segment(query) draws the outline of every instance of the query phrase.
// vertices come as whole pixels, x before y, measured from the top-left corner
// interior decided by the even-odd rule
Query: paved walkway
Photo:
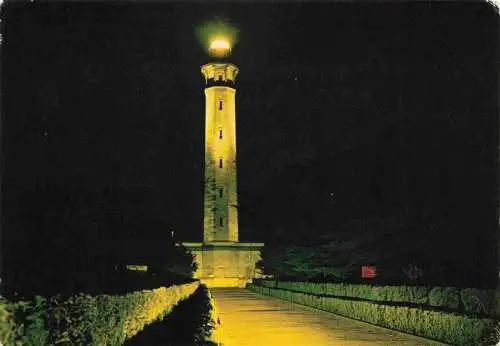
[[[307,346],[371,346],[375,345],[394,346],[410,346],[445,345],[436,342],[372,325],[274,298],[257,294],[244,289],[222,288],[215,288],[210,290],[218,310],[221,322],[221,327],[214,335],[215,339],[222,342],[224,346],[272,346],[277,345],[290,346],[294,345]]]

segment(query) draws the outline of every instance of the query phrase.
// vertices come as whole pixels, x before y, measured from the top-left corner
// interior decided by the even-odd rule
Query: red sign
[[[376,267],[372,266],[363,265],[361,268],[361,277],[364,278],[374,278],[376,275]]]

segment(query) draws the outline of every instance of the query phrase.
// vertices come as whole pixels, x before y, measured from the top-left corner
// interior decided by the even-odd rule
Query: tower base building
[[[184,243],[183,245],[187,247],[195,257],[195,261],[198,267],[194,277],[198,279],[208,287],[239,287],[243,288],[255,278],[261,278],[260,272],[255,265],[261,259],[260,251],[264,244],[262,243],[243,243],[237,242],[233,243],[219,242],[211,243]]]

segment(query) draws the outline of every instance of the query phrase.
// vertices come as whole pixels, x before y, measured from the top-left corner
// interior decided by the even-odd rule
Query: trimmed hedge
[[[149,325],[142,331],[130,339],[126,341],[125,346],[154,345],[201,345],[206,346],[211,345],[216,346],[217,344],[210,339],[216,326],[216,320],[213,319],[213,310],[208,289],[205,285],[201,284],[198,288],[189,298],[179,302],[165,318]]]
[[[435,287],[430,290],[429,295],[429,306],[457,309],[460,307],[460,295],[459,290],[451,287]]]
[[[497,295],[500,295],[500,291],[468,288],[461,289],[453,287],[434,287],[401,285],[383,286],[363,284],[328,283],[290,282],[279,282],[268,280],[255,280],[254,284],[265,287],[274,288],[278,288],[295,292],[336,297],[344,297],[379,302],[399,303],[409,305],[415,304],[453,310],[460,312],[485,315],[490,316],[499,316],[500,311],[497,311]]]
[[[388,328],[458,346],[464,345],[492,345],[494,330],[497,323],[494,319],[474,318],[458,314],[426,310],[421,308],[398,306],[390,306],[374,302],[344,299],[325,296],[319,296],[303,293],[257,286],[249,283],[246,287],[252,291],[308,306]]]
[[[275,288],[278,282],[277,281],[269,280],[254,279],[253,281],[257,284],[261,286],[266,287]],[[311,289],[313,289],[314,285],[319,285],[317,284],[312,284],[311,282]],[[286,284],[286,282],[283,282],[283,284]]]
[[[499,315],[500,311],[496,311],[497,299],[495,290],[484,290],[472,288],[468,288],[460,290],[460,297],[465,310],[465,311],[470,312],[476,313],[481,313],[489,315]]]
[[[142,330],[144,326],[164,317],[178,302],[187,298],[199,287],[199,281],[182,285],[135,292],[120,296],[101,295],[94,297],[84,294],[80,294],[67,298],[56,296],[47,300],[38,296],[34,302],[16,302],[0,301],[0,311],[2,322],[0,328],[0,341],[5,345],[83,344],[88,345],[121,345],[128,339]]]
[[[344,297],[361,299],[374,301],[399,302],[418,304],[426,304],[428,301],[428,297],[429,288],[424,286],[381,286],[337,283],[319,283],[297,282],[278,282],[277,287],[283,289],[297,292],[338,297]],[[276,287],[276,282],[262,281],[255,284],[273,288]]]

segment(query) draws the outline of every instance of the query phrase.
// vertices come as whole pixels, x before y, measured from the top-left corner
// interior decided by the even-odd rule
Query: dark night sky
[[[194,26],[221,14],[236,23],[241,32],[231,60],[240,67],[237,98],[238,169],[240,209],[240,239],[259,240],[274,230],[331,229],[357,218],[383,217],[400,213],[407,215],[410,227],[417,231],[427,217],[435,219],[442,235],[460,239],[460,234],[492,234],[496,224],[496,168],[498,95],[497,62],[498,23],[494,9],[485,3],[456,3],[304,4],[186,5],[134,3],[59,4],[38,2],[5,6],[2,63],[4,134],[4,208],[6,220],[24,207],[22,194],[56,187],[82,195],[111,188],[137,204],[153,210],[185,240],[201,240],[204,113],[203,83],[199,67],[210,60],[194,36]],[[468,244],[482,244],[478,235]]]

